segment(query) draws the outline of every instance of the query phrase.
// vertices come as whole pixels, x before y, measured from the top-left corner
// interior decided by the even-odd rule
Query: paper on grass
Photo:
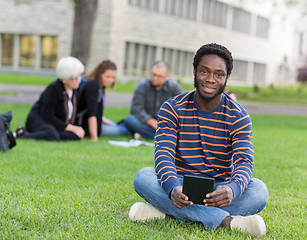
[[[152,143],[150,143],[143,141],[132,139],[131,140],[127,142],[128,141],[115,141],[109,140],[108,142],[112,145],[126,147],[137,147],[143,145],[150,146],[154,146],[154,144]]]

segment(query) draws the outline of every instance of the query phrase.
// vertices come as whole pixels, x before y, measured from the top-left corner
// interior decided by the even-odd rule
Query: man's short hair
[[[227,77],[230,76],[231,73],[233,68],[233,60],[231,52],[225,47],[221,45],[214,43],[209,43],[211,44],[206,44],[200,47],[195,54],[193,63],[194,69],[197,69],[197,67],[201,59],[204,55],[216,55],[224,59],[226,63],[227,67]]]
[[[58,78],[62,80],[67,79],[73,78],[77,76],[82,73],[83,73],[84,69],[84,65],[81,62],[81,61],[74,57],[68,56],[70,57],[65,57],[59,60],[58,64],[57,62],[56,70]]]
[[[169,74],[169,64],[167,62],[160,60],[155,62],[154,62],[152,66],[152,68],[155,67],[160,68],[158,69],[162,68],[166,69],[166,74]]]

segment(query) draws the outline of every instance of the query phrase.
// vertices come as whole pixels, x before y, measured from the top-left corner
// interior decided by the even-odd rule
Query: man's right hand
[[[150,126],[151,127],[156,130],[157,128],[157,120],[153,118],[149,118],[146,122],[146,124]]]
[[[174,187],[171,192],[171,200],[174,206],[178,207],[176,208],[182,208],[191,205],[193,205],[193,202],[188,200],[188,196],[185,195],[182,191],[182,186],[176,186],[178,187]]]

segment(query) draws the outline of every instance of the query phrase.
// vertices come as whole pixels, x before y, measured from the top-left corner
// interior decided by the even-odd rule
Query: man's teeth
[[[203,84],[201,84],[201,86],[206,88],[209,89],[215,89],[212,87],[208,87]]]

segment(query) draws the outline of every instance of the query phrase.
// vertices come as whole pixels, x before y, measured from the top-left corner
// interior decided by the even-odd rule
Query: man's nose
[[[215,83],[214,74],[210,73],[207,78],[206,81],[211,83]]]

